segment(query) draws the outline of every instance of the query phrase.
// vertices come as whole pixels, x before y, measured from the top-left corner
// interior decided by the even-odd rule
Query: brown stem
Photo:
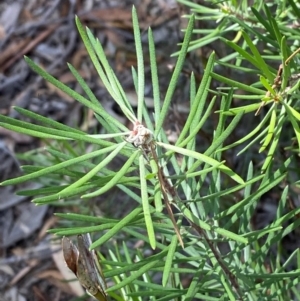
[[[159,164],[158,158],[156,153],[154,144],[151,145],[151,153],[153,158],[157,165],[158,169],[158,179],[160,183],[161,189],[164,199],[168,213],[171,219],[174,226],[175,231],[182,246],[183,246],[183,242],[177,225],[174,216],[172,209],[170,204],[176,205],[176,200],[180,201],[182,205],[183,204],[177,192],[176,188],[172,185],[170,183],[164,174],[162,167]],[[191,220],[186,217],[191,226],[198,234],[204,238],[207,244],[211,250],[220,266],[224,272],[227,276],[232,286],[241,299],[242,301],[242,296],[236,276],[231,272],[224,262],[220,253],[216,248],[203,229],[197,225]],[[168,194],[172,197],[172,202],[169,201]]]

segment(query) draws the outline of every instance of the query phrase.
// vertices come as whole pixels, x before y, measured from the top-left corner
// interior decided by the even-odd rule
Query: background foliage
[[[42,188],[18,192],[32,197],[36,204],[52,203],[61,212],[56,214],[63,219],[60,227],[51,231],[59,236],[94,233],[93,248],[109,245],[107,253],[101,261],[105,277],[115,283],[106,292],[117,300],[215,300],[299,300],[299,249],[289,250],[285,246],[285,238],[299,230],[299,207],[297,196],[299,173],[297,166],[300,141],[299,124],[299,73],[298,69],[299,25],[296,21],[300,15],[299,5],[291,0],[268,3],[261,1],[230,1],[219,3],[211,1],[204,6],[187,1],[178,1],[192,8],[184,40],[177,54],[177,61],[166,94],[161,97],[154,45],[151,28],[148,32],[154,107],[153,113],[144,105],[144,61],[137,15],[133,8],[133,20],[138,70],[132,69],[132,76],[138,99],[138,108],[135,112],[106,58],[100,42],[76,20],[77,27],[93,63],[105,87],[134,128],[129,129],[108,114],[73,66],[68,66],[85,93],[81,95],[57,80],[28,58],[25,59],[32,69],[63,91],[92,110],[102,127],[101,134],[92,135],[59,123],[24,109],[16,107],[16,111],[37,122],[33,123],[0,116],[0,125],[11,130],[46,139],[49,145],[45,151],[34,155],[35,164],[23,166],[24,176],[6,181],[1,185],[9,185],[31,180],[42,182]],[[174,145],[168,141],[168,135],[163,126],[175,91],[188,53],[203,47],[216,47],[225,47],[210,53],[204,63],[204,70],[200,82],[196,72],[190,74],[190,111]],[[120,190],[134,204],[128,214],[118,218],[101,217],[90,213],[86,205],[89,200],[104,194],[112,188]],[[259,202],[271,194],[278,206],[272,221],[257,228],[252,222]],[[197,134],[202,130],[209,132],[211,144],[206,148]],[[146,243],[142,248],[131,249],[130,244],[140,240]],[[66,208],[80,205],[79,213],[66,213]],[[172,224],[172,214],[162,209],[168,205],[172,208],[177,225]],[[211,128],[210,119],[213,115],[218,117],[216,128]],[[122,160],[122,167],[116,171],[112,163],[116,160]],[[146,132],[134,131],[137,124],[145,124]],[[117,206],[123,200],[110,198],[111,206]],[[207,20],[211,28],[201,29],[199,25]],[[32,152],[26,158],[33,159]],[[149,254],[149,245],[154,250]],[[116,245],[110,245],[112,238]]]

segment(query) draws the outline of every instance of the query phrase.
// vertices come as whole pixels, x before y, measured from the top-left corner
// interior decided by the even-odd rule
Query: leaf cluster
[[[133,7],[133,24],[137,58],[137,70],[132,67],[132,76],[138,100],[137,113],[131,106],[126,94],[110,65],[100,42],[76,19],[76,25],[91,59],[103,84],[123,113],[133,125],[133,130],[126,127],[107,113],[75,68],[69,64],[70,70],[84,91],[84,96],[71,89],[46,72],[28,58],[24,58],[30,67],[51,83],[93,111],[103,130],[102,134],[90,135],[82,131],[59,123],[19,107],[14,109],[36,123],[20,121],[0,115],[0,125],[11,130],[52,141],[44,152],[41,165],[23,166],[24,176],[7,180],[1,185],[10,185],[28,181],[39,181],[44,185],[37,189],[22,191],[18,193],[30,196],[37,205],[49,203],[57,206],[88,201],[116,188],[129,197],[134,205],[130,213],[119,219],[71,213],[56,213],[66,225],[50,231],[60,236],[94,233],[96,238],[91,247],[105,246],[113,239],[117,242],[101,260],[104,276],[113,280],[114,284],[106,292],[116,300],[289,300],[300,296],[296,289],[300,273],[300,250],[287,254],[282,247],[283,238],[299,228],[298,207],[287,210],[295,182],[291,180],[291,170],[296,161],[293,152],[299,152],[300,140],[299,133],[297,47],[298,30],[289,28],[289,18],[295,19],[300,13],[298,5],[290,1],[278,1],[274,15],[274,7],[257,0],[250,9],[245,1],[212,2],[210,8],[187,1],[179,1],[193,9],[185,35],[166,94],[161,99],[153,35],[149,28],[148,38],[154,109],[151,113],[144,103],[144,61],[137,15]],[[201,82],[198,87],[194,74],[190,75],[190,112],[174,146],[170,143],[163,126],[188,52],[217,41],[228,45],[231,53],[217,60],[214,51],[209,55]],[[260,199],[274,189],[278,195],[278,208],[273,222],[257,230],[251,222]],[[212,141],[203,153],[199,153],[197,134],[215,113],[216,104],[218,120],[216,128],[211,131]],[[219,74],[216,67],[226,68],[245,76],[256,75],[259,80],[249,85]],[[295,137],[295,143],[286,148],[285,159],[278,155],[280,142],[286,125],[290,125]],[[240,174],[222,158],[239,146],[239,160],[244,160],[244,173]],[[135,241],[140,240],[157,251],[149,257],[141,249],[131,250],[126,242],[118,243],[125,235]],[[244,117],[256,118],[254,112],[261,120],[253,128],[245,127],[241,138],[227,145],[230,136],[241,128]],[[261,145],[257,150],[264,159],[259,165],[245,159],[259,140]],[[217,27],[208,31],[194,28],[195,19],[216,21]],[[121,156],[124,164],[118,171],[109,164]],[[211,88],[211,80],[219,81],[224,86],[217,90]],[[169,206],[174,209],[169,216],[162,209]],[[199,40],[193,40],[193,33],[204,35]],[[227,39],[234,32],[235,38]],[[188,280],[189,285],[184,285],[184,279]],[[109,200],[115,203],[121,200]],[[243,94],[236,94],[241,89]]]

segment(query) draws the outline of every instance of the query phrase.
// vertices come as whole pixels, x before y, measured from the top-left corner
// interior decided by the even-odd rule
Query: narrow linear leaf
[[[154,104],[155,124],[160,118],[160,110],[161,108],[160,99],[159,82],[157,68],[156,57],[154,41],[153,34],[151,28],[149,28],[148,32],[148,36],[149,50],[150,58],[151,74],[152,82],[153,96]]]
[[[294,0],[288,0],[289,5],[293,8],[293,11],[298,18],[299,20],[300,18],[300,10],[298,6],[297,8],[297,2],[294,2]]]
[[[271,93],[272,96],[275,96],[276,94],[276,93],[270,84],[264,76],[260,76],[260,81],[261,83],[266,89],[267,90]]]
[[[233,147],[241,144],[249,139],[258,133],[263,127],[269,119],[271,115],[273,107],[276,105],[274,103],[273,105],[263,119],[255,128],[255,129],[248,134],[246,136],[235,142],[218,150],[218,152],[221,151],[223,151],[227,149],[231,149]]]
[[[36,172],[31,173],[27,175],[22,176],[4,181],[1,185],[12,185],[35,179],[36,178],[44,176],[50,173],[54,173],[54,172],[79,163],[83,161],[88,160],[95,157],[114,150],[116,146],[111,146],[107,148],[106,148],[87,154],[68,160],[52,166],[48,167],[44,167],[40,170]]]
[[[194,15],[192,15],[189,20],[181,50],[176,63],[169,86],[167,90],[166,94],[161,111],[159,120],[157,122],[155,132],[155,136],[156,138],[161,129],[166,116],[168,112],[171,100],[181,71],[183,66],[192,34],[195,19]]]
[[[140,153],[140,150],[136,150],[129,158],[119,171],[118,171],[114,177],[101,188],[100,189],[88,194],[82,196],[82,198],[89,198],[97,196],[102,194],[106,192],[118,184],[119,180],[126,174],[133,163],[138,153]]]
[[[23,115],[32,119],[34,119],[45,125],[47,125],[50,127],[55,128],[60,130],[72,132],[80,134],[85,134],[84,132],[78,129],[73,128],[63,124],[51,119],[40,115],[26,109],[20,107],[14,106],[13,105],[13,109],[19,113]]]
[[[282,35],[278,27],[277,21],[273,16],[273,14],[270,9],[266,4],[265,6],[265,10],[269,21],[274,31],[277,42],[277,45],[280,45],[282,40]]]
[[[140,31],[138,19],[136,10],[134,6],[133,5],[132,12],[132,19],[134,35],[135,45],[136,49],[138,74],[138,87],[137,91],[138,97],[138,109],[137,116],[138,120],[142,121],[142,116],[144,104],[144,63],[142,45]]]
[[[175,144],[178,145],[184,140],[186,135],[190,132],[191,126],[195,117],[201,116],[203,113],[204,106],[206,102],[206,98],[211,80],[210,74],[213,69],[215,56],[214,51],[209,57],[201,83],[197,91],[195,98],[191,104],[191,106],[187,120]],[[202,122],[207,119],[204,116],[196,127],[199,128],[202,126]],[[186,138],[184,144],[187,144],[190,138]],[[214,102],[214,99],[210,102],[209,109]],[[195,129],[193,125],[193,131]],[[192,133],[189,134],[192,136]]]
[[[167,255],[163,272],[162,283],[163,287],[165,287],[167,285],[169,278],[172,265],[178,241],[177,235],[173,235],[170,245],[169,250]]]
[[[68,220],[80,221],[94,223],[100,224],[101,223],[106,223],[113,222],[115,223],[119,220],[115,219],[107,218],[95,216],[86,215],[82,214],[72,213],[54,213],[54,215]]]
[[[153,224],[150,211],[149,203],[147,186],[146,177],[146,169],[144,163],[144,156],[142,155],[141,154],[139,158],[140,174],[141,193],[143,209],[145,221],[146,226],[150,244],[153,250],[156,248],[156,242]]]
[[[214,231],[219,234],[230,239],[246,244],[248,243],[248,240],[240,235],[238,235],[234,233],[223,228],[216,227],[211,226],[197,217],[183,204],[178,203],[178,205],[183,215],[193,223],[200,227],[201,228],[208,231]]]
[[[160,187],[159,181],[157,181],[155,182],[154,193],[154,200],[155,208],[157,212],[162,212],[163,208],[161,192]],[[151,159],[150,162],[151,169],[152,171],[152,175],[155,177],[157,177],[158,169],[158,167],[155,161],[156,160]]]
[[[298,145],[298,152],[300,149],[300,129],[298,124],[299,120],[294,116],[300,115],[298,112],[297,112],[290,106],[284,102],[282,102],[284,105],[286,109],[288,116],[290,122],[292,123],[295,134],[297,139]]]
[[[95,232],[104,231],[105,231],[112,228],[115,224],[116,223],[107,223],[101,225],[84,227],[84,226],[79,227],[75,227],[63,229],[58,229],[60,230],[55,231],[55,234],[61,236],[66,236],[82,234]],[[53,231],[49,230],[49,233]]]
[[[263,152],[268,146],[272,139],[274,134],[276,122],[276,109],[273,109],[272,112],[268,129],[267,135],[264,140],[264,142],[262,146],[259,150],[259,153]]]
[[[278,118],[277,124],[274,131],[274,137],[268,152],[267,156],[261,169],[263,173],[265,171],[273,159],[274,158],[274,154],[277,149],[277,147],[283,126],[284,122],[286,118],[285,113],[285,109],[283,109],[280,114]]]
[[[66,188],[59,193],[65,195],[66,195],[70,192],[72,192],[72,190],[81,186],[91,179],[94,176],[104,167],[114,158],[127,143],[126,141],[122,142],[122,143],[115,145],[115,149],[102,161],[95,167],[91,170],[84,176]]]
[[[71,192],[66,193],[62,194],[56,191],[60,191],[64,189],[64,187],[69,187],[66,185],[53,187],[56,188],[55,194],[49,196],[49,195],[33,199],[32,202],[36,203],[37,204],[45,204],[60,200],[64,198],[81,195],[89,190],[95,189],[105,184],[111,177],[112,176],[106,177],[100,177],[100,179],[97,175],[96,180],[89,181],[92,183],[90,184],[86,184],[78,188],[73,189]],[[119,185],[124,185],[137,187],[136,183],[138,179],[137,177],[124,177],[119,181]],[[42,192],[37,195],[43,195],[44,193],[43,194]],[[59,205],[59,203],[56,204]]]
[[[91,102],[100,107],[102,111],[101,115],[103,119],[107,121],[111,126],[113,125],[123,131],[126,131],[127,129],[124,125],[114,118],[108,113],[106,111],[103,107],[90,88],[83,79],[77,70],[70,64],[68,64],[68,66],[70,70],[82,88],[88,96],[91,101]]]
[[[266,28],[267,32],[273,35],[275,39],[275,34],[272,27],[270,25],[267,21],[267,20],[261,13],[256,10],[256,8],[252,7],[251,8],[251,9],[253,13],[260,23]]]
[[[210,116],[211,116],[212,112],[216,99],[215,95],[210,102],[208,107],[205,110],[204,114],[198,123],[196,125],[193,121],[190,125],[190,130],[189,134],[184,140],[179,143],[179,137],[175,145],[180,147],[184,147],[194,139],[196,138],[197,134],[202,127]],[[201,112],[204,108],[204,105],[201,109]],[[202,112],[200,113],[199,111],[199,115],[203,113]],[[204,99],[206,100],[206,95]],[[186,126],[187,122],[185,125]]]
[[[139,277],[143,275],[143,274],[147,272],[154,267],[161,261],[159,260],[154,260],[140,267],[140,268],[138,271],[134,272],[129,276],[127,277],[121,282],[114,286],[107,289],[107,292],[114,291],[119,289],[131,283]]]
[[[94,241],[90,247],[92,249],[94,249],[100,246],[110,239],[111,238],[122,229],[125,227],[143,211],[143,209],[142,207],[138,207],[132,211],[127,215],[120,221],[107,232],[97,240],[95,242]]]
[[[233,49],[243,57],[249,62],[257,68],[259,69],[258,63],[257,62],[253,56],[246,51],[246,50],[239,46],[235,43],[231,41],[227,40],[223,38],[221,38],[227,45]]]
[[[248,45],[250,49],[254,56],[257,63],[257,67],[262,71],[262,75],[263,74],[268,78],[269,82],[273,82],[275,76],[270,72],[269,68],[264,60],[261,55],[259,51],[255,45],[253,43],[251,39],[245,31],[242,32],[244,38]]]
[[[56,87],[81,103],[85,106],[91,109],[96,113],[101,116],[104,111],[104,110],[87,99],[61,82],[48,73],[40,67],[33,62],[32,60],[25,56],[24,59],[31,69],[40,75],[47,81],[51,83]],[[124,130],[124,125],[123,125],[119,123],[117,124],[121,126],[120,130]]]
[[[124,92],[116,77],[109,64],[102,46],[99,40],[95,38],[89,29],[85,29],[82,25],[78,17],[76,17],[75,22],[81,37],[92,61],[104,85],[110,94],[119,106],[122,111],[127,118],[133,122],[136,120],[132,108],[127,100]]]
[[[225,115],[232,116],[236,115],[241,112],[246,113],[244,114],[249,113],[255,111],[261,106],[261,103],[254,103],[256,104],[252,104],[244,106],[233,108],[228,109],[230,110],[224,111],[219,111],[221,110],[214,112],[216,113],[220,113]]]
[[[232,80],[226,77],[224,77],[216,73],[212,72],[211,71],[211,76],[215,79],[228,85],[231,87],[236,88],[238,88],[242,90],[247,91],[256,95],[265,95],[266,91],[253,87],[249,85],[243,84],[239,82]]]
[[[157,144],[158,145],[168,150],[170,150],[183,155],[185,156],[192,157],[203,162],[216,167],[229,176],[238,183],[240,184],[244,184],[244,182],[242,178],[235,173],[228,167],[224,165],[220,165],[220,162],[217,161],[207,156],[194,151],[189,150],[172,145],[167,144],[160,142],[156,142]]]
[[[285,106],[286,110],[290,112],[294,117],[297,121],[300,121],[300,113],[297,111],[292,107],[284,101],[282,101],[281,104],[283,104]]]
[[[36,137],[44,139],[48,139],[65,140],[72,140],[72,138],[50,134],[36,130],[27,129],[26,127],[22,126],[17,126],[2,122],[0,122],[0,126],[4,128],[8,129],[12,131],[20,133],[34,137]]]
[[[90,29],[86,28],[87,38],[83,34],[82,37],[86,47],[92,47],[91,53],[95,53],[96,57],[94,59],[93,55],[91,58],[98,73],[101,79],[105,80],[104,84],[109,92],[124,114],[127,118],[133,122],[136,120],[133,110],[129,102],[126,97],[125,93],[117,78],[115,74],[110,66],[103,48],[99,40],[95,38]],[[78,26],[80,23],[78,19]],[[101,66],[99,63],[100,60]]]

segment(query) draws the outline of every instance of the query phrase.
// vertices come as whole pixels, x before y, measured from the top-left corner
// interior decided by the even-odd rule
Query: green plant
[[[203,7],[184,1],[208,17],[223,18],[218,28],[211,31],[210,36],[191,43],[195,15],[191,16],[168,89],[162,101],[160,97],[154,43],[150,28],[148,34],[154,105],[153,117],[144,104],[144,62],[137,16],[133,8],[133,22],[137,59],[137,70],[132,69],[133,80],[138,98],[138,108],[135,114],[117,78],[108,63],[101,45],[89,30],[85,30],[76,17],[76,24],[91,59],[105,87],[133,126],[131,131],[107,113],[76,70],[69,64],[71,71],[85,92],[86,98],[61,83],[27,58],[27,62],[31,68],[57,87],[92,110],[106,134],[90,135],[21,108],[14,109],[39,123],[34,124],[0,116],[0,125],[9,129],[45,139],[55,140],[47,149],[48,166],[28,166],[24,168],[26,175],[5,181],[2,186],[38,179],[45,184],[42,188],[18,192],[34,197],[34,202],[39,205],[50,203],[58,206],[70,200],[95,198],[116,186],[136,203],[136,207],[126,216],[119,220],[85,214],[61,213],[56,214],[66,221],[72,221],[71,227],[59,228],[50,231],[60,236],[106,232],[90,246],[95,249],[122,232],[144,241],[156,250],[156,254],[146,257],[138,249],[134,255],[125,242],[108,251],[110,259],[101,258],[105,277],[113,277],[115,285],[106,291],[117,300],[142,300],[290,300],[298,293],[294,288],[299,280],[299,250],[295,250],[282,264],[281,253],[277,253],[274,260],[270,256],[271,245],[280,245],[283,237],[298,227],[299,221],[292,218],[300,212],[298,208],[285,212],[290,187],[285,186],[281,192],[280,201],[274,221],[262,229],[254,230],[250,223],[258,201],[264,194],[282,184],[289,176],[289,169],[294,159],[292,155],[278,162],[273,161],[284,123],[289,121],[295,130],[298,145],[297,82],[291,85],[290,74],[297,74],[295,63],[285,64],[289,55],[285,36],[280,31],[275,20],[264,6],[268,21],[262,18],[254,7],[246,20],[240,21],[237,6],[234,13],[222,4],[222,11]],[[222,38],[235,52],[217,61],[213,52],[208,59],[201,83],[197,89],[194,74],[190,78],[190,113],[174,146],[169,143],[163,126],[187,52],[220,37],[223,28],[228,29],[234,22],[234,30],[239,32],[234,43]],[[260,169],[251,162],[246,165],[246,173],[240,176],[221,159],[235,147],[252,138],[243,151],[247,150],[265,134],[260,152],[270,148]],[[270,45],[280,50],[283,74],[267,64],[247,32],[250,16],[260,28],[274,32],[275,42]],[[241,120],[245,115],[258,109],[262,104],[272,105],[260,123],[244,137],[224,147],[225,140],[240,126]],[[212,134],[212,143],[203,154],[198,152],[197,134],[213,112],[217,97],[208,100],[209,91],[221,97],[218,123]],[[217,74],[213,69],[216,64],[247,73],[260,73],[260,82],[249,86]],[[242,96],[248,100],[258,99],[255,104],[232,108],[233,99],[238,97],[233,91],[238,88],[254,94]],[[212,78],[223,82],[231,88],[220,92],[209,90]],[[120,171],[111,170],[108,165],[116,156],[121,156],[125,161]],[[95,148],[87,154],[78,153],[73,143],[80,144],[83,153],[89,144]],[[261,41],[269,42],[268,31],[265,35],[251,27],[251,34],[255,31]],[[285,267],[294,260],[298,261],[298,268],[288,272]],[[183,288],[182,277],[189,277],[189,285]],[[244,61],[251,63],[256,69],[241,66]],[[300,15],[296,5],[291,5],[293,14]],[[161,275],[161,284],[154,281],[156,274]],[[230,206],[222,206],[223,200],[230,200]],[[241,46],[237,45],[242,35],[245,40]],[[167,207],[168,215],[163,212],[163,207]],[[267,262],[271,265],[272,274],[268,269]],[[288,222],[289,226],[283,230],[283,225]],[[263,128],[268,120],[270,126]],[[247,52],[248,47],[253,55]]]

